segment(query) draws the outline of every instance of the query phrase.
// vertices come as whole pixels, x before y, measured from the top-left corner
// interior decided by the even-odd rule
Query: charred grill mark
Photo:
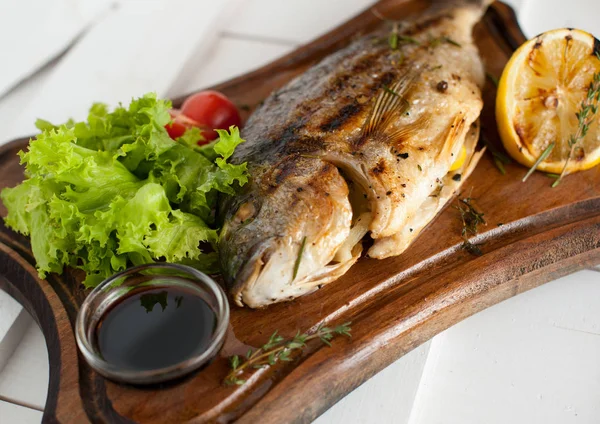
[[[260,186],[266,194],[271,194],[287,179],[295,174],[297,170],[297,155],[288,155],[275,164],[272,169],[265,174],[261,180]]]
[[[541,74],[535,67],[536,61],[535,57],[538,51],[538,48],[535,48],[535,45],[534,47],[529,53],[527,62],[529,66],[536,75],[537,76],[541,76]],[[541,40],[539,43],[540,43],[541,46]],[[536,44],[537,46],[537,41]]]
[[[377,52],[373,52],[365,56],[356,62],[349,71],[349,75],[356,75],[362,73],[371,69],[375,64],[380,54]]]
[[[282,131],[277,136],[277,134],[272,138],[273,142],[290,144],[295,141],[300,137],[299,133],[301,129],[303,129],[308,121],[312,115],[312,113],[308,113],[296,118],[296,120],[286,124]]]
[[[335,115],[325,122],[320,126],[320,130],[324,132],[328,132],[336,130],[343,126],[347,121],[357,114],[362,110],[362,105],[355,101],[351,103],[342,107]]]
[[[525,130],[520,124],[516,123],[514,124],[514,128],[516,132],[520,139],[520,140],[524,140],[526,135]]]
[[[289,157],[282,164],[275,176],[274,180],[276,185],[282,184],[289,176],[293,175],[295,170],[297,169],[296,165],[296,161]]]
[[[325,144],[323,138],[318,136],[310,136],[302,135],[304,136],[299,136],[294,139],[286,144],[284,151],[287,154],[309,154],[320,151],[324,148]]]

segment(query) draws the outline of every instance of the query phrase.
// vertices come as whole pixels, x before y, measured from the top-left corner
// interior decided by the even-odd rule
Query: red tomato
[[[174,140],[183,135],[188,128],[197,127],[201,129],[201,134],[203,138],[197,142],[199,145],[208,144],[211,140],[216,139],[217,133],[212,130],[203,126],[181,113],[180,109],[172,109],[170,113],[173,120],[172,123],[165,125],[165,128],[170,137]],[[212,133],[215,133],[214,137]]]
[[[211,130],[216,129],[229,129],[230,125],[240,126],[241,122],[241,118],[235,105],[225,96],[218,92],[209,90],[197,93],[187,98],[181,108],[181,113],[192,120],[196,121],[199,125],[204,126]],[[209,141],[217,138],[217,133],[213,131],[202,132]]]
[[[170,112],[173,122],[169,124],[165,125],[165,130],[166,129],[170,137],[174,140],[183,135],[188,127],[181,122],[177,119],[180,114],[179,110],[171,110]]]

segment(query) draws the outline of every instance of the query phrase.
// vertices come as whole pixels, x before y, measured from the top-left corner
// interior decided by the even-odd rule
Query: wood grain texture
[[[78,283],[81,276],[70,272],[41,281],[37,276],[26,239],[0,226],[0,286],[21,301],[41,325],[48,345],[50,365],[50,385],[44,420],[50,422],[78,423],[83,421],[120,423],[135,422],[161,423],[231,421],[250,423],[308,422],[388,364],[451,325],[499,301],[600,261],[600,168],[568,177],[557,189],[550,189],[551,180],[540,174],[532,177],[525,185],[519,181],[527,170],[517,165],[508,165],[506,177],[500,174],[487,154],[465,185],[465,191],[477,200],[477,206],[485,212],[488,223],[472,242],[480,244],[484,255],[476,258],[461,249],[461,224],[457,210],[447,207],[402,256],[379,261],[362,258],[344,278],[308,296],[260,310],[243,309],[232,305],[230,330],[220,356],[205,369],[178,383],[144,389],[112,383],[93,372],[77,353],[72,329],[79,306],[86,294]],[[271,92],[359,34],[370,31],[380,22],[367,11],[329,34],[266,67],[216,87],[241,104],[255,106]],[[337,338],[330,349],[316,342],[292,362],[255,372],[243,387],[223,387],[220,382],[229,369],[225,356],[245,352],[249,346],[261,346],[276,329],[284,336],[293,336],[297,330],[311,330],[323,323],[333,324],[352,320],[352,339]],[[475,38],[490,73],[499,75],[512,51],[525,40],[510,9],[502,3],[495,3],[475,30]],[[27,140],[17,140],[0,148],[0,188],[17,184],[24,177],[15,152],[25,147]],[[377,6],[386,16],[405,17],[429,6],[426,0],[384,0]],[[489,82],[484,92],[483,133],[490,142],[499,145],[494,116],[495,88]],[[7,213],[0,205],[0,215]]]

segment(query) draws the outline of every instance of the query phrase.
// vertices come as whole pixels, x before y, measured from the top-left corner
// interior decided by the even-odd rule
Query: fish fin
[[[394,141],[396,145],[402,144],[403,140],[409,139],[413,136],[419,131],[425,129],[431,122],[431,114],[427,113],[421,116],[411,123],[406,125],[391,133],[387,134],[387,136],[389,139]]]
[[[465,118],[463,114],[458,114],[453,120],[441,150],[437,158],[443,158],[449,156],[456,148],[457,144],[463,142],[465,137],[461,137],[464,132],[466,122]]]
[[[408,110],[410,105],[406,98],[407,93],[408,93],[417,77],[416,73],[409,71],[390,87],[383,87],[381,92],[377,97],[373,107],[368,116],[362,131],[362,139],[379,134],[383,134],[385,130],[389,125],[394,117],[400,115]]]

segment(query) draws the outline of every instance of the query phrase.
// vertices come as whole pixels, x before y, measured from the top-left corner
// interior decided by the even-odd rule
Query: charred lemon
[[[600,42],[587,32],[574,29],[559,29],[544,33],[523,44],[513,55],[505,68],[499,83],[496,107],[496,117],[502,141],[509,154],[517,161],[529,167],[536,165],[538,170],[560,174],[567,174],[588,169],[600,163],[600,131],[599,120],[595,119],[600,91]]]

